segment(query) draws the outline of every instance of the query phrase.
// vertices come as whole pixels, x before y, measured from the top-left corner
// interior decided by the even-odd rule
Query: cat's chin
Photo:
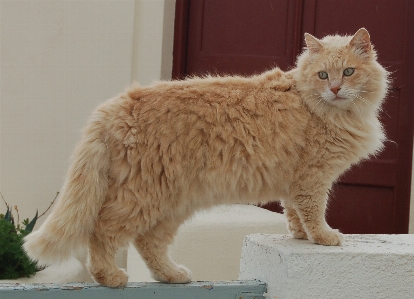
[[[343,97],[337,96],[333,98],[328,100],[327,102],[331,105],[341,109],[346,109],[351,105],[352,101],[351,99]]]

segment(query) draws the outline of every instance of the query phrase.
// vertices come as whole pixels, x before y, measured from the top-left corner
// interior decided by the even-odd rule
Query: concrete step
[[[239,279],[248,279],[255,278],[268,284],[268,298],[284,299],[307,298],[376,298],[414,298],[414,235],[346,235],[346,242],[344,246],[323,246],[314,244],[306,240],[297,240],[288,235],[269,235],[257,234],[247,236],[244,241],[240,266],[241,270]]]

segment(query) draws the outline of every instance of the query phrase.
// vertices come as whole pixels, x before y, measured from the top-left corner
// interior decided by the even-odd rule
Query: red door
[[[379,55],[379,60],[392,74],[393,81],[389,96],[381,114],[381,119],[385,126],[389,141],[385,145],[385,149],[380,155],[353,168],[341,178],[332,190],[327,217],[329,224],[345,233],[408,233],[413,135],[414,65],[414,0],[395,0],[391,1],[379,0],[365,1],[353,0],[266,0],[177,0],[174,51],[173,77],[180,78],[194,74],[216,73],[221,74],[253,74],[277,66],[286,70],[293,66],[297,55],[303,46],[303,33],[308,32],[320,38],[328,34],[352,34],[362,27],[367,28]],[[278,205],[269,205],[270,209],[278,210]]]

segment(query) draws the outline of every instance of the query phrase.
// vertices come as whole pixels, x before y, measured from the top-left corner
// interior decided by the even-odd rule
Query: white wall
[[[133,46],[134,50],[132,54],[132,78],[143,85],[147,85],[155,80],[164,79],[168,80],[171,79],[172,63],[173,31],[174,27],[175,5],[175,0],[142,0],[136,1],[135,8],[134,29]]]
[[[174,10],[175,0],[151,0],[93,1],[89,0],[73,1],[46,1],[42,0],[14,1],[0,0],[0,190],[8,203],[19,207],[21,217],[33,217],[37,208],[43,212],[61,188],[68,164],[68,160],[88,116],[95,106],[121,92],[135,79],[144,85],[161,78],[168,79],[171,72]],[[5,204],[0,201],[0,213],[5,213]]]

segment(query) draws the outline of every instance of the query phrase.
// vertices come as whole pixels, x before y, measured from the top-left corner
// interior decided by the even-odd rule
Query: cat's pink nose
[[[341,88],[339,87],[332,87],[331,90],[336,96]]]

